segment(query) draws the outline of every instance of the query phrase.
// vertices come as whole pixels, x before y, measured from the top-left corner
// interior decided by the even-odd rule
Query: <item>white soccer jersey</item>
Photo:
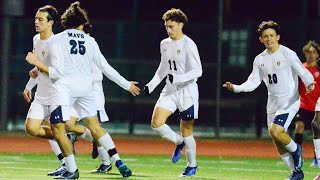
[[[86,96],[92,92],[93,75],[92,74],[92,64],[95,63],[100,70],[105,74],[109,74],[110,69],[107,62],[101,58],[101,53],[98,45],[93,37],[91,37],[83,32],[75,29],[69,29],[60,33],[55,36],[55,40],[60,47],[62,53],[56,53],[56,59],[64,59],[64,66],[62,70],[64,74],[64,78],[68,79],[68,83],[70,86],[70,92],[72,97],[79,97]],[[126,88],[129,89],[129,83],[127,83]]]
[[[202,76],[202,68],[200,58],[196,44],[188,36],[184,35],[183,39],[177,40],[172,40],[171,38],[167,38],[161,41],[160,45],[161,61],[159,66],[154,76],[151,81],[147,84],[150,94],[162,80],[166,75],[171,74],[173,75],[173,83],[170,83],[169,79],[166,80],[166,84],[162,92],[166,94],[172,93],[180,88],[184,87],[189,84],[196,83],[198,77]]]
[[[64,105],[68,104],[65,98],[58,99],[57,96],[55,89],[52,87],[54,86],[52,81],[47,74],[43,73],[39,71],[37,79],[34,79],[30,78],[26,86],[26,88],[30,90],[37,84],[38,84],[37,89],[35,95],[35,100],[44,105],[54,105],[59,104]],[[49,48],[49,46],[54,36],[51,36],[49,39],[45,40],[41,40],[40,38],[40,34],[38,34],[34,36],[33,41],[33,51],[38,57],[40,61],[49,66],[52,64],[50,57]],[[66,97],[68,96],[63,96]]]
[[[299,59],[295,52],[284,46],[280,45],[280,48],[275,52],[271,54],[267,53],[267,50],[264,51],[256,57],[253,63],[253,69],[251,73],[246,82],[240,85],[234,85],[234,92],[248,92],[252,91],[258,87],[263,79],[268,90],[268,94],[267,113],[274,113],[278,110],[285,109],[297,101],[299,101],[298,82],[298,75],[307,87],[311,83],[315,80],[314,79],[310,72],[305,68]]]

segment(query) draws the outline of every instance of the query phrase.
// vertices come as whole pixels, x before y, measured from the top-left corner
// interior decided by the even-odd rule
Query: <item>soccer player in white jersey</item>
[[[160,46],[161,60],[159,66],[152,79],[144,88],[145,94],[149,95],[159,84],[166,77],[166,84],[154,108],[151,123],[151,128],[162,137],[176,144],[176,148],[172,156],[172,162],[174,163],[178,162],[182,154],[183,147],[186,146],[186,156],[188,161],[187,166],[184,171],[180,176],[182,177],[195,175],[197,170],[196,153],[196,143],[193,134],[194,119],[198,119],[199,97],[197,82],[197,78],[201,77],[202,73],[202,67],[197,47],[193,40],[184,34],[182,30],[187,21],[187,16],[179,9],[173,8],[164,13],[162,18],[169,37],[161,41]],[[180,126],[181,134],[178,134],[171,129],[166,123],[168,117],[178,109],[179,110],[181,119]]]
[[[103,75],[100,69],[94,64],[92,64],[93,85],[93,89],[96,104],[97,108],[97,112],[98,118],[100,123],[109,121],[109,118],[105,110],[105,99],[102,82],[103,80]],[[108,145],[109,150],[107,151],[101,146],[99,142],[95,142],[97,146],[97,150],[100,155],[102,162],[100,166],[91,173],[104,173],[110,171],[112,168],[109,158],[109,151],[111,156],[114,161],[120,160],[120,156],[118,154],[114,143],[111,138]],[[79,115],[74,111],[71,120],[66,123],[66,127],[67,131],[72,132],[80,132],[81,137],[89,141],[93,141],[90,130],[84,130],[83,126],[76,124],[76,120],[79,119]],[[127,85],[131,83],[123,77],[113,68],[106,62],[106,69],[105,73],[106,77],[114,82],[127,91]],[[83,26],[83,30],[86,34],[90,35],[91,28],[92,28],[91,24],[87,23]],[[100,55],[101,61],[107,62],[104,56],[102,54]],[[73,118],[76,117],[76,119]]]
[[[27,116],[25,124],[25,129],[28,134],[34,136],[42,138],[49,139],[50,144],[53,150],[63,165],[65,164],[64,158],[57,142],[54,138],[50,123],[48,122],[50,115],[50,104],[52,106],[51,99],[55,97],[51,95],[52,89],[51,90],[52,82],[46,74],[37,71],[37,68],[33,68],[29,73],[38,76],[37,80],[32,78],[30,78],[23,93],[24,98],[27,102],[31,102],[32,96],[32,88],[38,83],[37,89],[34,100],[30,106]],[[49,63],[48,48],[49,44],[54,34],[52,30],[53,25],[58,21],[58,14],[57,9],[50,5],[46,5],[38,9],[35,18],[35,23],[36,31],[38,34],[34,36],[33,41],[33,51],[39,58],[43,63]]]
[[[259,26],[258,30],[260,42],[267,48],[255,58],[253,64],[253,69],[246,82],[240,85],[235,85],[230,82],[226,82],[223,86],[229,90],[237,93],[242,92],[249,92],[255,90],[263,80],[268,90],[267,115],[267,122],[269,133],[278,151],[286,165],[293,171],[292,175],[287,178],[296,180],[305,178],[301,168],[303,163],[302,154],[302,148],[299,144],[295,143],[287,133],[287,129],[298,110],[300,102],[298,88],[298,75],[305,85],[307,93],[314,89],[314,79],[310,72],[304,67],[295,52],[284,46],[279,44],[280,36],[280,27],[275,21],[263,21]]]
[[[53,135],[59,146],[65,160],[66,167],[70,172],[74,172],[72,178],[76,178],[79,176],[75,162],[71,144],[65,132],[65,124],[64,122],[70,119],[70,107],[69,90],[65,79],[58,79],[57,77],[61,76],[63,65],[63,63],[59,63],[55,62],[52,64],[53,57],[51,43],[53,43],[54,36],[51,36],[50,42],[46,42],[46,46],[42,50],[38,50],[36,44],[33,51],[34,52],[29,52],[26,57],[26,61],[31,64],[37,67],[37,69],[41,71],[38,76],[39,82],[42,81],[42,83],[38,83],[37,91],[35,99],[30,108],[27,118],[45,119],[50,115],[50,124]],[[37,31],[42,27],[41,21],[46,19],[36,17],[35,24]],[[54,67],[49,69],[47,66]],[[28,130],[28,123],[26,128]],[[47,24],[43,26],[49,26]],[[44,57],[44,59],[38,60]],[[46,101],[40,101],[44,99]],[[47,14],[45,14],[48,18]],[[54,22],[48,21],[52,23]]]
[[[66,84],[60,84],[63,88],[67,87],[67,89],[60,89],[60,86],[53,87],[58,95],[63,95],[67,93],[70,100],[69,105],[73,106],[92,134],[93,138],[98,142],[112,155],[116,154],[115,150],[110,150],[109,145],[112,140],[110,136],[100,125],[98,121],[94,94],[92,91],[92,85],[93,85],[91,68],[92,63],[94,63],[101,69],[104,74],[107,74],[106,61],[101,61],[100,57],[101,53],[98,45],[94,39],[83,32],[83,26],[89,22],[86,11],[80,7],[80,2],[73,2],[61,17],[61,21],[62,25],[66,30],[56,35],[52,41],[49,48],[51,62],[53,63],[48,66],[42,63],[36,58],[28,61],[29,63],[34,65],[43,71],[49,74],[49,76],[65,83]],[[63,175],[56,177],[56,179],[63,179],[78,178],[79,174],[75,162],[68,167],[67,170]],[[132,175],[131,170],[125,166],[121,160],[116,160],[115,164],[123,177],[128,177]],[[139,95],[140,89],[136,86],[137,82],[127,82],[126,89],[134,96]],[[51,117],[51,119],[55,118],[60,119],[61,113]],[[59,144],[61,148],[65,144]],[[69,114],[72,109],[69,108]],[[56,112],[60,112],[58,108]],[[112,158],[117,159],[113,155]]]

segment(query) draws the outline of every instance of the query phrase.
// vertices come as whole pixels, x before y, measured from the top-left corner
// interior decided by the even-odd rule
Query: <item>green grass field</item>
[[[198,174],[192,178],[197,179],[238,180],[242,179],[259,180],[284,180],[290,173],[283,164],[280,159],[243,158],[229,158],[207,157],[200,156],[197,160],[198,162]],[[0,155],[0,179],[18,179],[35,180],[54,179],[51,177],[46,176],[46,173],[55,169],[59,164],[57,158],[52,154],[24,154],[2,153]],[[121,157],[127,165],[133,172],[133,176],[127,179],[139,179],[152,180],[156,179],[161,180],[182,179],[178,177],[186,165],[186,161],[184,157],[176,164],[171,163],[170,157],[166,156],[160,156],[122,155]],[[122,177],[114,166],[112,171],[106,174],[91,174],[90,171],[96,168],[100,163],[98,159],[94,160],[88,155],[77,155],[76,158],[77,163],[80,174],[80,179],[122,179]],[[312,160],[306,160],[303,168],[306,180],[313,179],[320,171],[320,169],[312,168],[308,167]]]

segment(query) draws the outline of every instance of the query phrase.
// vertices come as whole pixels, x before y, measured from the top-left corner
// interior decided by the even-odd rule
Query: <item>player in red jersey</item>
[[[303,141],[303,134],[306,127],[310,127],[313,120],[315,116],[315,111],[317,111],[316,106],[318,100],[320,95],[320,71],[317,66],[317,60],[319,59],[320,49],[319,45],[314,41],[309,41],[303,48],[303,52],[305,56],[306,60],[303,64],[310,72],[313,76],[316,83],[315,89],[311,92],[307,94],[303,83],[299,78],[299,84],[300,104],[300,108],[295,118],[296,119],[295,126],[295,142],[302,145]],[[312,167],[318,167],[318,163],[316,157],[311,164]]]

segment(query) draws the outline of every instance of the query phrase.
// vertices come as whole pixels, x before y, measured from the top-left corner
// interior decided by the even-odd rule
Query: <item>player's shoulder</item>
[[[190,37],[189,38],[186,34],[182,40],[183,42],[186,46],[191,46],[192,47],[197,45],[195,43]]]
[[[40,34],[36,34],[35,36],[34,34],[33,41],[34,42],[38,40],[40,40]]]
[[[280,45],[279,49],[280,53],[287,57],[290,56],[296,56],[296,52],[285,46],[281,45]]]
[[[163,39],[160,43],[160,45],[164,45],[169,43],[172,42],[172,39],[168,37],[168,38]]]
[[[267,50],[265,50],[259,54],[255,57],[255,61],[257,61],[264,58],[267,54],[268,56]]]

